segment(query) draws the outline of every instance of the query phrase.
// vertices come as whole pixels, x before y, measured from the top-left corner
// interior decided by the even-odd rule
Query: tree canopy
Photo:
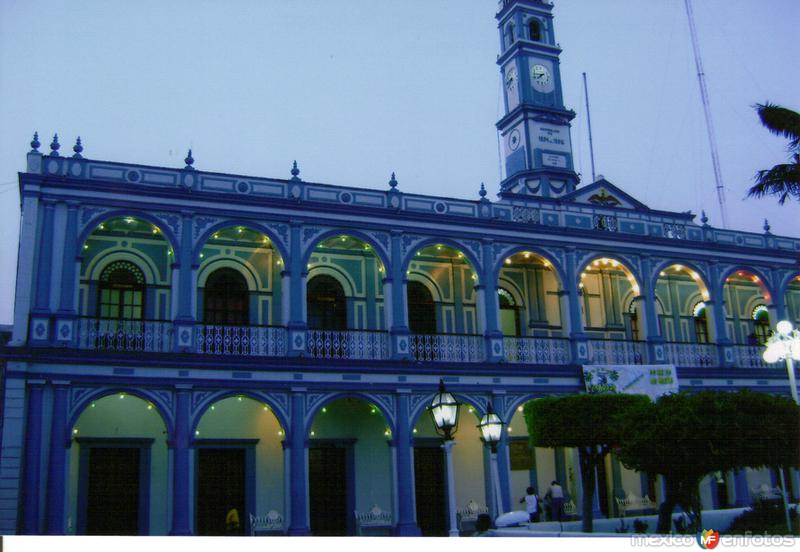
[[[755,177],[755,184],[749,189],[748,196],[758,198],[770,195],[779,196],[779,203],[783,204],[790,197],[800,202],[800,114],[784,107],[768,103],[754,105],[763,125],[772,133],[789,139],[788,150],[790,154],[790,159],[788,163],[776,165],[770,169],[758,171]]]

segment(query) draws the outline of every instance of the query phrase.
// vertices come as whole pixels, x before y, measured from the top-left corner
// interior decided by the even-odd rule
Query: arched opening
[[[509,22],[506,26],[504,32],[504,42],[506,48],[510,47],[515,41],[514,26],[514,22]]]
[[[326,275],[319,275],[308,280],[307,287],[307,301],[308,327],[312,329],[323,330],[344,331],[348,328],[346,296],[342,285],[334,277]]]
[[[234,325],[248,325],[250,321],[249,314],[249,292],[246,280],[240,272],[231,268],[219,268],[209,275],[204,288],[204,310],[203,319],[205,324]]]
[[[414,475],[417,523],[424,536],[447,536],[449,527],[444,453],[441,447],[442,439],[437,433],[429,411],[420,412],[412,431],[412,441],[414,449]],[[480,511],[488,511],[487,483],[490,479],[488,454],[481,440],[477,425],[481,419],[477,410],[472,404],[462,404],[459,409],[458,425],[454,434],[455,445],[452,449],[456,510],[464,510],[472,505]],[[464,398],[456,397],[462,403]]]
[[[409,327],[413,324],[411,340],[411,351],[417,360],[430,361],[450,361],[473,362],[483,360],[483,346],[478,309],[477,275],[462,251],[444,244],[435,244],[422,247],[411,257],[407,267],[407,299]]]
[[[759,276],[748,270],[739,270],[727,276],[723,289],[726,330],[729,338],[733,344],[734,360],[737,366],[765,366],[762,356],[764,343],[770,334],[771,314],[766,306],[772,303],[770,294]]]
[[[655,288],[655,295],[662,308],[662,312],[659,316],[660,331],[666,342],[673,343],[710,343],[708,325],[698,327],[698,320],[707,321],[706,310],[695,312],[695,306],[701,301],[708,301],[710,297],[707,287],[700,276],[695,270],[679,264],[674,264],[660,271]],[[697,328],[701,330],[698,335]]]
[[[129,261],[117,261],[108,265],[100,275],[98,286],[97,314],[98,318],[108,318],[118,320],[142,320],[144,316],[145,293],[146,285],[144,275],[137,265]]]
[[[72,529],[76,534],[93,535],[168,535],[168,465],[167,432],[164,422],[153,404],[130,394],[122,392],[97,399],[88,405],[77,419],[72,429],[72,444],[70,448],[68,517],[74,522]]]
[[[196,426],[193,444],[195,474],[194,509],[195,534],[200,535],[250,535],[250,514],[261,515],[274,512],[272,519],[283,520],[286,515],[284,508],[284,452],[282,448],[284,430],[270,407],[263,402],[242,395],[225,398],[214,403],[206,410]],[[286,527],[277,522],[271,531],[280,535]]]
[[[500,315],[500,328],[503,335],[513,337],[521,337],[520,314],[520,306],[516,304],[514,297],[507,289],[502,288],[498,288],[499,307]]]
[[[770,326],[770,316],[766,305],[761,304],[754,308],[752,313],[753,325],[753,331],[750,344],[764,346],[772,333]]]
[[[415,334],[432,334],[437,332],[437,328],[436,307],[431,293],[425,285],[417,281],[409,281],[407,287],[407,294],[409,326],[410,331]]]
[[[792,322],[795,327],[800,327],[800,275],[792,279],[788,284],[785,295],[786,315],[788,319]]]
[[[693,307],[692,311],[694,326],[694,334],[695,342],[699,344],[706,344],[710,343],[708,323],[707,307],[704,302],[699,302]]]
[[[309,508],[311,533],[315,536],[332,536],[353,535],[357,533],[355,512],[368,513],[376,507],[385,512],[393,511],[391,450],[387,443],[392,438],[389,423],[378,407],[361,398],[343,397],[323,405],[313,419],[309,430],[308,469]],[[381,530],[388,534],[390,529],[384,526]]]
[[[542,39],[541,25],[540,21],[534,18],[529,21],[528,26],[530,40],[535,41],[541,41]]]

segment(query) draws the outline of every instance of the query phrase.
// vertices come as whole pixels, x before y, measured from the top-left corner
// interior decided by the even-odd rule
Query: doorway
[[[414,450],[414,467],[417,522],[423,536],[447,536],[447,522],[448,518],[444,466],[444,452],[439,446],[416,446]]]
[[[199,448],[197,455],[197,480],[196,525],[198,535],[244,535],[247,514],[245,485],[246,473],[246,448]],[[238,511],[239,527],[228,529],[226,519],[228,512],[234,508]]]
[[[128,536],[140,534],[139,515],[141,506],[139,498],[140,486],[141,449],[137,447],[91,447],[88,451],[88,474],[86,494],[86,508],[85,535],[111,535]]]
[[[353,533],[352,513],[354,509],[354,497],[349,487],[353,484],[348,476],[349,447],[332,444],[313,444],[309,449],[309,493],[311,533],[315,536],[344,536]]]

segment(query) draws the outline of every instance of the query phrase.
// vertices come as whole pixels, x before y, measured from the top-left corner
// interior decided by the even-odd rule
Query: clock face
[[[531,66],[530,78],[532,86],[538,91],[543,92],[549,92],[552,88],[552,76],[549,69],[545,66],[541,64],[535,64]]]
[[[506,72],[505,80],[505,84],[508,90],[512,91],[517,81],[517,75],[516,70],[512,65]]]
[[[521,141],[520,134],[519,130],[515,129],[509,134],[508,143],[510,151],[515,151],[519,146]]]

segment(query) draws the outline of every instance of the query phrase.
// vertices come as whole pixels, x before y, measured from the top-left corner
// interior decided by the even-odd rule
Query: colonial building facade
[[[497,12],[506,113],[499,121],[506,175],[494,202],[482,186],[476,201],[404,193],[394,174],[384,189],[351,188],[304,181],[295,162],[288,179],[210,173],[194,167],[191,151],[179,169],[87,159],[79,140],[68,157],[54,138],[47,154],[35,137],[20,182],[22,212],[13,339],[6,349],[0,484],[0,532],[7,534],[222,534],[227,511],[236,507],[246,532],[252,515],[272,513],[273,531],[291,534],[354,534],[357,513],[377,507],[389,514],[394,535],[438,534],[446,530],[447,511],[441,445],[426,409],[441,379],[464,404],[454,450],[456,507],[493,506],[489,462],[475,426],[490,402],[507,426],[498,450],[501,510],[513,510],[529,484],[541,489],[557,478],[576,504],[583,491],[573,449],[529,449],[520,407],[530,399],[585,390],[582,365],[657,365],[674,369],[680,389],[751,389],[789,394],[786,368],[764,364],[761,345],[778,319],[800,324],[800,239],[718,229],[690,214],[651,209],[603,178],[579,187],[572,160],[569,125],[575,114],[564,107],[551,4],[537,0],[505,0]],[[621,496],[662,497],[658,480],[626,470],[611,456],[600,476],[598,510],[616,516]],[[774,474],[745,470],[708,479],[701,490],[706,507],[749,503],[753,488],[773,484]]]

